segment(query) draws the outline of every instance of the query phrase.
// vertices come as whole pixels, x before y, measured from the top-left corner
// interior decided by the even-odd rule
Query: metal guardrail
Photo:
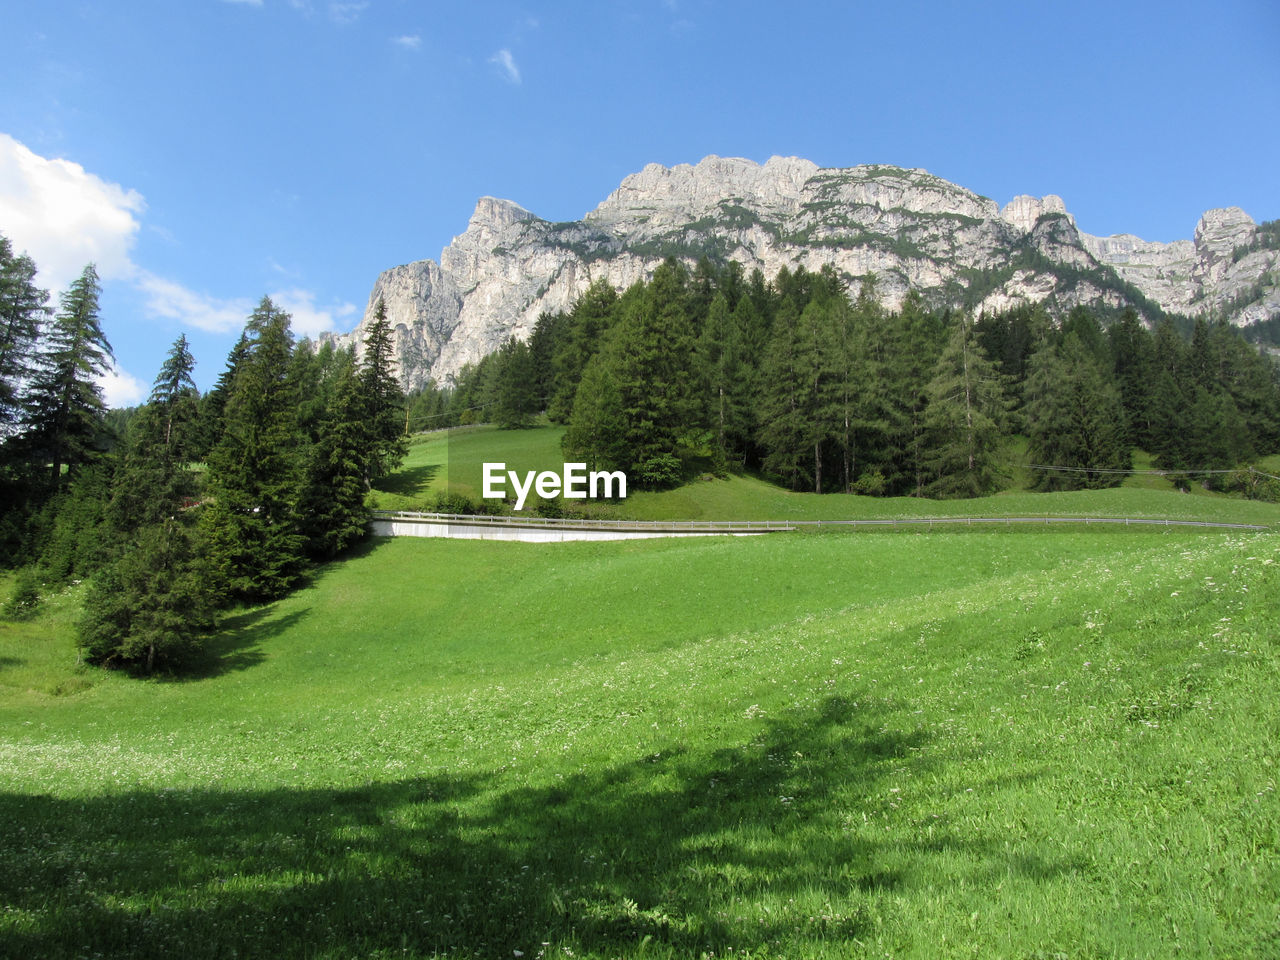
[[[1274,528],[1266,525],[1205,521],[1123,517],[1073,517],[1053,516],[1031,517],[934,517],[872,518],[841,520],[749,521],[557,519],[541,517],[518,517],[510,515],[465,515],[402,511],[373,511],[373,519],[434,522],[456,525],[487,526],[534,529],[561,529],[688,533],[759,533],[791,531],[803,527],[869,527],[983,525],[1068,524],[1105,524],[1131,526],[1172,526],[1266,531]]]

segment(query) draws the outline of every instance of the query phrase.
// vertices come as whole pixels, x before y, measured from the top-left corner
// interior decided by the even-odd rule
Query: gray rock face
[[[1122,305],[1146,298],[1165,310],[1183,313],[1224,312],[1236,323],[1254,322],[1280,310],[1278,251],[1240,252],[1256,238],[1256,223],[1238,207],[1207,212],[1190,241],[1156,244],[1128,235],[1099,238],[1080,232],[1060,196],[1016,197],[1004,207],[921,170],[875,165],[825,170],[804,159],[775,157],[764,163],[710,156],[696,165],[648,166],[624,179],[614,192],[578,222],[548,223],[509,200],[481,197],[465,231],[442,252],[439,263],[427,259],[388,270],[376,280],[362,324],[337,342],[361,344],[379,297],[385,302],[405,387],[450,383],[465,364],[476,362],[511,336],[527,339],[541,313],[568,310],[592,282],[602,278],[619,290],[648,277],[668,254],[693,265],[700,256],[740,262],[748,273],[758,267],[770,280],[783,267],[816,271],[830,264],[856,288],[874,273],[880,298],[893,308],[914,288],[932,302],[989,311],[1040,301],[1054,314],[1080,304]]]

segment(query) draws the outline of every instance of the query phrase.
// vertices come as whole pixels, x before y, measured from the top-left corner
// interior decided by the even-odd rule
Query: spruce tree
[[[697,346],[697,366],[700,377],[704,420],[712,430],[714,455],[718,465],[723,468],[730,460],[741,462],[747,436],[747,420],[746,407],[749,400],[748,371],[743,361],[744,343],[737,316],[731,311],[728,300],[722,293],[717,291],[709,304],[707,316]]]
[[[193,510],[198,494],[197,475],[187,460],[197,443],[198,424],[195,415],[198,396],[192,377],[194,366],[184,335],[174,344],[154,384],[150,400],[140,413],[116,473],[106,514],[118,543],[112,561],[95,573],[79,629],[80,643],[89,662],[151,670],[176,666],[189,657],[212,625],[215,598],[205,544]]]
[[[610,365],[621,395],[629,463],[627,469],[639,486],[660,487],[677,482],[679,473],[678,443],[688,433],[693,405],[693,379],[692,358],[695,340],[692,325],[684,307],[687,274],[683,267],[669,259],[657,269],[652,282],[623,308]]]
[[[367,471],[366,482],[388,475],[399,466],[407,452],[407,440],[405,436],[405,398],[402,388],[393,371],[394,362],[392,337],[384,300],[380,297],[375,308],[374,319],[366,336],[364,353],[359,372],[359,392],[362,405],[368,447],[364,458]]]
[[[562,448],[566,457],[586,462],[590,470],[610,470],[628,467],[629,463],[626,441],[626,420],[623,413],[622,398],[616,381],[610,372],[608,357],[602,353],[592,357],[583,373],[574,399],[572,419],[562,439]]]
[[[1110,346],[1113,379],[1119,392],[1125,416],[1126,439],[1130,445],[1146,447],[1151,430],[1151,383],[1153,375],[1153,363],[1151,337],[1140,323],[1136,311],[1128,307],[1108,331]]]
[[[95,577],[86,598],[84,614],[78,626],[78,641],[88,662],[109,666],[128,666],[149,673],[162,668],[179,667],[188,663],[215,622],[215,599],[197,531],[174,518],[143,529],[129,550]]]
[[[38,340],[41,324],[50,312],[46,305],[49,294],[35,285],[36,266],[29,257],[14,255],[9,239],[0,234],[0,444],[4,443],[18,428],[22,411],[19,394],[22,383],[33,374],[33,353]]]
[[[1067,337],[1059,347],[1048,341],[1032,357],[1027,384],[1025,413],[1029,439],[1028,456],[1039,470],[1037,488],[1044,490],[1065,490],[1117,486],[1132,463],[1131,451],[1125,439],[1123,409],[1118,391],[1105,375],[1103,362],[1074,335]]]
[[[238,367],[226,405],[224,435],[209,456],[209,483],[212,501],[203,515],[213,567],[229,598],[255,602],[281,597],[295,582],[302,571],[304,539],[300,531],[297,505],[301,446],[297,428],[297,402],[289,376],[293,344],[289,316],[264,297],[247,322],[247,353]]]
[[[799,333],[800,315],[793,302],[783,301],[773,321],[772,333],[762,361],[760,376],[760,424],[759,443],[764,452],[763,465],[766,472],[778,478],[794,491],[800,489],[809,478],[805,468],[807,448],[807,426],[804,413],[804,376]]]
[[[365,504],[368,446],[362,415],[363,407],[359,381],[351,364],[338,371],[336,389],[317,441],[308,449],[299,502],[301,530],[307,539],[307,552],[318,560],[336,556],[366,535],[371,514]]]
[[[551,364],[551,378],[547,408],[548,417],[558,423],[568,423],[572,415],[574,398],[578,384],[589,361],[599,350],[604,333],[614,325],[619,304],[618,294],[605,278],[601,278],[591,284],[574,305],[558,338]]]
[[[48,466],[48,489],[57,490],[104,445],[106,404],[97,380],[110,370],[114,357],[99,322],[99,299],[101,290],[95,268],[91,263],[61,296],[60,307],[50,326],[28,389],[26,431],[22,442],[32,463]]]
[[[504,343],[499,352],[497,366],[498,387],[492,419],[502,429],[520,429],[532,426],[541,405],[536,392],[536,380],[533,358],[527,344],[512,337]]]
[[[973,322],[967,317],[961,317],[936,365],[927,390],[929,399],[923,419],[927,440],[924,461],[931,479],[926,491],[933,497],[973,497],[985,495],[997,489],[1001,478],[997,461],[1007,405],[999,374],[975,338]]]

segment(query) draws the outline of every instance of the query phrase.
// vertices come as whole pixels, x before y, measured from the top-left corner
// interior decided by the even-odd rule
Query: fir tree
[[[213,499],[204,516],[212,564],[222,586],[232,598],[255,602],[278,598],[294,584],[302,569],[304,539],[300,531],[297,507],[300,444],[297,429],[296,399],[288,376],[293,345],[288,316],[265,297],[246,324],[248,350],[234,377],[225,412],[225,429],[218,445],[209,455],[209,482]]]
[[[610,372],[607,357],[598,353],[588,364],[580,380],[573,404],[572,420],[562,439],[562,448],[566,456],[586,462],[590,470],[625,468],[629,463],[626,441],[626,421],[623,413],[622,398],[616,382]]]
[[[50,294],[35,285],[36,266],[28,256],[14,256],[9,239],[0,234],[0,444],[17,430],[21,418],[20,387],[33,373],[33,353],[39,336],[41,323],[49,313],[46,303]]]
[[[502,429],[518,429],[532,426],[541,405],[535,390],[536,379],[533,360],[528,345],[512,337],[507,340],[499,350],[497,372],[498,383],[492,419]]]
[[[1060,348],[1047,341],[1032,358],[1027,385],[1026,418],[1031,462],[1041,469],[1037,486],[1041,490],[1064,490],[1116,486],[1125,478],[1122,472],[1131,468],[1131,450],[1125,441],[1123,408],[1116,388],[1104,377],[1104,366],[1076,336],[1067,336]]]
[[[197,531],[173,519],[145,527],[130,550],[96,576],[85,601],[85,612],[78,627],[78,641],[88,662],[109,666],[130,666],[146,672],[180,666],[189,661],[214,623],[215,600]]]
[[[393,372],[393,345],[384,300],[380,297],[375,308],[374,318],[366,337],[364,354],[359,372],[359,390],[367,436],[368,447],[365,458],[368,482],[387,475],[399,466],[407,452],[404,393]]]
[[[693,398],[692,358],[695,339],[684,305],[687,273],[676,261],[668,260],[656,270],[652,283],[625,307],[610,360],[611,373],[617,380],[626,426],[626,444],[630,461],[627,468],[639,484],[653,487],[676,481],[672,465],[680,439],[687,433]]]
[[[568,423],[572,415],[574,398],[578,384],[589,361],[599,349],[603,335],[614,323],[619,299],[617,291],[602,277],[593,283],[575,303],[559,336],[552,362],[552,375],[547,410],[549,418],[558,423]]]
[[[60,307],[49,328],[44,349],[30,381],[26,430],[23,440],[32,463],[48,465],[48,488],[57,490],[104,445],[105,403],[98,379],[109,371],[113,362],[112,350],[100,328],[99,311],[100,286],[95,268],[90,264],[61,296]]]
[[[362,416],[363,405],[359,381],[349,363],[345,369],[339,371],[336,392],[325,418],[319,438],[309,449],[299,506],[303,534],[307,537],[307,552],[315,558],[326,559],[336,556],[366,535],[370,514],[365,504],[368,447]]]

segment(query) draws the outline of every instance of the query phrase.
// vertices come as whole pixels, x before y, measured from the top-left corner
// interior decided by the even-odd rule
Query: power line
[[[1027,469],[1063,472],[1079,472],[1095,474],[1112,474],[1165,476],[1229,474],[1244,472],[1277,480],[1280,478],[1251,467],[1236,469],[1209,469],[1191,468],[1168,470],[1143,470],[1108,468],[1075,467],[1050,465],[1024,464]]]

